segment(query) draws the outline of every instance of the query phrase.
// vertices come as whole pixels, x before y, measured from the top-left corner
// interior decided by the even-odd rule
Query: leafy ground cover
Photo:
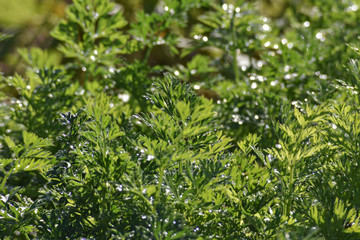
[[[29,0],[20,18],[14,18],[11,11],[1,14],[0,57],[2,62],[0,120],[0,236],[4,239],[360,239],[360,120],[359,25],[359,1],[314,0],[310,1],[282,0],[260,1],[175,0],[129,1],[87,0],[35,2]],[[0,5],[13,9],[19,2],[0,1]],[[36,36],[27,41],[29,35]]]

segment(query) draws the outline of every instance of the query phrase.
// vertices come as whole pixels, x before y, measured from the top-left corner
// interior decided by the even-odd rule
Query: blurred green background
[[[73,2],[69,0],[0,0],[0,33],[8,39],[0,42],[0,72],[7,76],[12,75],[15,71],[20,73],[25,70],[21,63],[21,59],[17,51],[18,48],[38,47],[42,49],[48,49],[52,58],[54,58],[61,63],[61,54],[56,51],[56,41],[50,35],[51,31],[61,19],[65,17],[67,6]],[[163,3],[161,0],[116,0],[117,6],[122,9],[125,17],[129,22],[133,22],[137,11],[142,10],[148,13],[156,11],[156,7]],[[276,18],[282,17],[285,11],[290,5],[288,0],[257,0],[258,11],[260,15]],[[202,13],[198,10],[191,13],[194,19]],[[229,1],[218,1],[226,3],[235,3],[237,0]]]
[[[8,38],[0,43],[0,70],[6,75],[10,75],[16,72],[21,72],[22,68],[19,55],[17,53],[17,48],[24,47],[38,47],[44,49],[50,49],[51,52],[58,55],[58,61],[60,61],[60,55],[55,50],[55,44],[54,39],[50,36],[50,32],[60,19],[64,17],[67,4],[72,1],[48,0],[14,0],[10,1],[4,0],[0,0],[0,33],[8,35]]]

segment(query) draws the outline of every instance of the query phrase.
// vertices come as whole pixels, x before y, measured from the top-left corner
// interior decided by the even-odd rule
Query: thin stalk
[[[143,61],[145,63],[147,63],[150,56],[151,50],[152,52],[152,47],[148,47],[145,54]]]
[[[161,187],[162,183],[165,170],[167,168],[167,164],[172,160],[171,157],[166,161],[163,163],[160,169],[159,183],[158,181],[158,183],[156,195],[155,198],[157,202],[159,200],[159,196],[161,192]]]
[[[163,176],[164,170],[162,167],[160,170],[159,182],[158,183],[156,195],[156,200],[160,199],[159,198],[159,195],[161,191],[161,187],[163,179]]]
[[[237,38],[234,21],[235,17],[235,10],[234,13],[232,15],[230,26],[231,35],[233,44],[236,47],[232,47],[233,66],[233,69],[235,77],[235,81],[237,84],[240,80],[239,68],[237,62],[237,47],[236,49],[237,43]]]
[[[12,173],[14,169],[14,166],[10,171],[6,173],[1,183],[0,188],[1,192],[3,192],[3,189],[8,179]]]
[[[23,232],[24,235],[27,240],[31,240],[31,239],[26,232]]]
[[[152,205],[149,201],[143,194],[138,192],[139,191],[129,190],[128,190],[129,192],[134,194],[140,197],[146,204],[154,215],[156,212],[155,208]]]
[[[236,48],[233,52],[234,63],[233,64],[233,69],[235,77],[235,81],[237,84],[240,80],[240,77],[239,70],[237,62],[237,57]]]
[[[289,217],[290,215],[290,214],[292,207],[292,200],[293,190],[294,174],[294,166],[291,166],[290,172],[289,189],[288,199],[287,202],[285,216]]]

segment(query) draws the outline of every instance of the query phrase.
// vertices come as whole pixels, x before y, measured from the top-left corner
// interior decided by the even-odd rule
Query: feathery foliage
[[[355,239],[360,239],[359,211],[360,207],[360,97],[358,29],[359,22],[358,1],[297,1],[273,0],[269,1],[165,0],[140,1],[74,0],[51,32],[52,43],[44,46],[20,47],[15,54],[20,62],[0,77],[0,238],[5,239]],[[0,34],[0,42],[11,47],[21,35],[10,32]],[[7,55],[0,45],[0,60]],[[58,0],[51,16],[59,11]]]

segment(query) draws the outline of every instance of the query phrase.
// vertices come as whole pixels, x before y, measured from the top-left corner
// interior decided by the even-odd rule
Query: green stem
[[[238,68],[237,57],[237,47],[236,49],[237,43],[237,39],[234,21],[235,17],[235,10],[232,16],[230,27],[232,39],[233,45],[235,47],[232,47],[233,65],[233,69],[235,77],[235,81],[237,84],[240,80],[239,67]]]
[[[294,173],[294,166],[291,166],[290,172],[289,189],[288,199],[287,202],[285,216],[289,217],[290,215],[290,214],[292,207],[292,201],[293,189]]]
[[[163,179],[163,177],[165,170],[166,169],[168,164],[171,160],[171,158],[170,158],[162,164],[160,170],[159,183],[158,181],[157,191],[155,196],[155,200],[160,202],[160,199],[159,199],[161,191],[161,187]]]
[[[157,213],[156,212],[155,208],[152,205],[149,201],[143,194],[138,192],[139,191],[129,190],[129,192],[134,194],[140,197],[147,205],[150,209],[153,214]]]
[[[234,63],[233,64],[233,69],[235,77],[235,81],[237,84],[240,80],[240,77],[239,70],[237,62],[237,57],[236,48],[233,52]]]
[[[143,60],[144,63],[147,63],[150,56],[151,50],[152,52],[152,47],[148,47]]]
[[[13,168],[8,172],[6,173],[1,183],[0,188],[0,189],[3,194],[3,189],[8,179],[12,173],[14,168]]]
[[[160,173],[158,185],[156,194],[156,198],[154,199],[159,200],[159,196],[161,191],[161,187],[163,179],[163,175],[164,171],[162,167],[160,170]]]
[[[31,239],[28,235],[28,234],[24,232],[25,233],[23,233],[25,237],[27,240],[31,240]]]

